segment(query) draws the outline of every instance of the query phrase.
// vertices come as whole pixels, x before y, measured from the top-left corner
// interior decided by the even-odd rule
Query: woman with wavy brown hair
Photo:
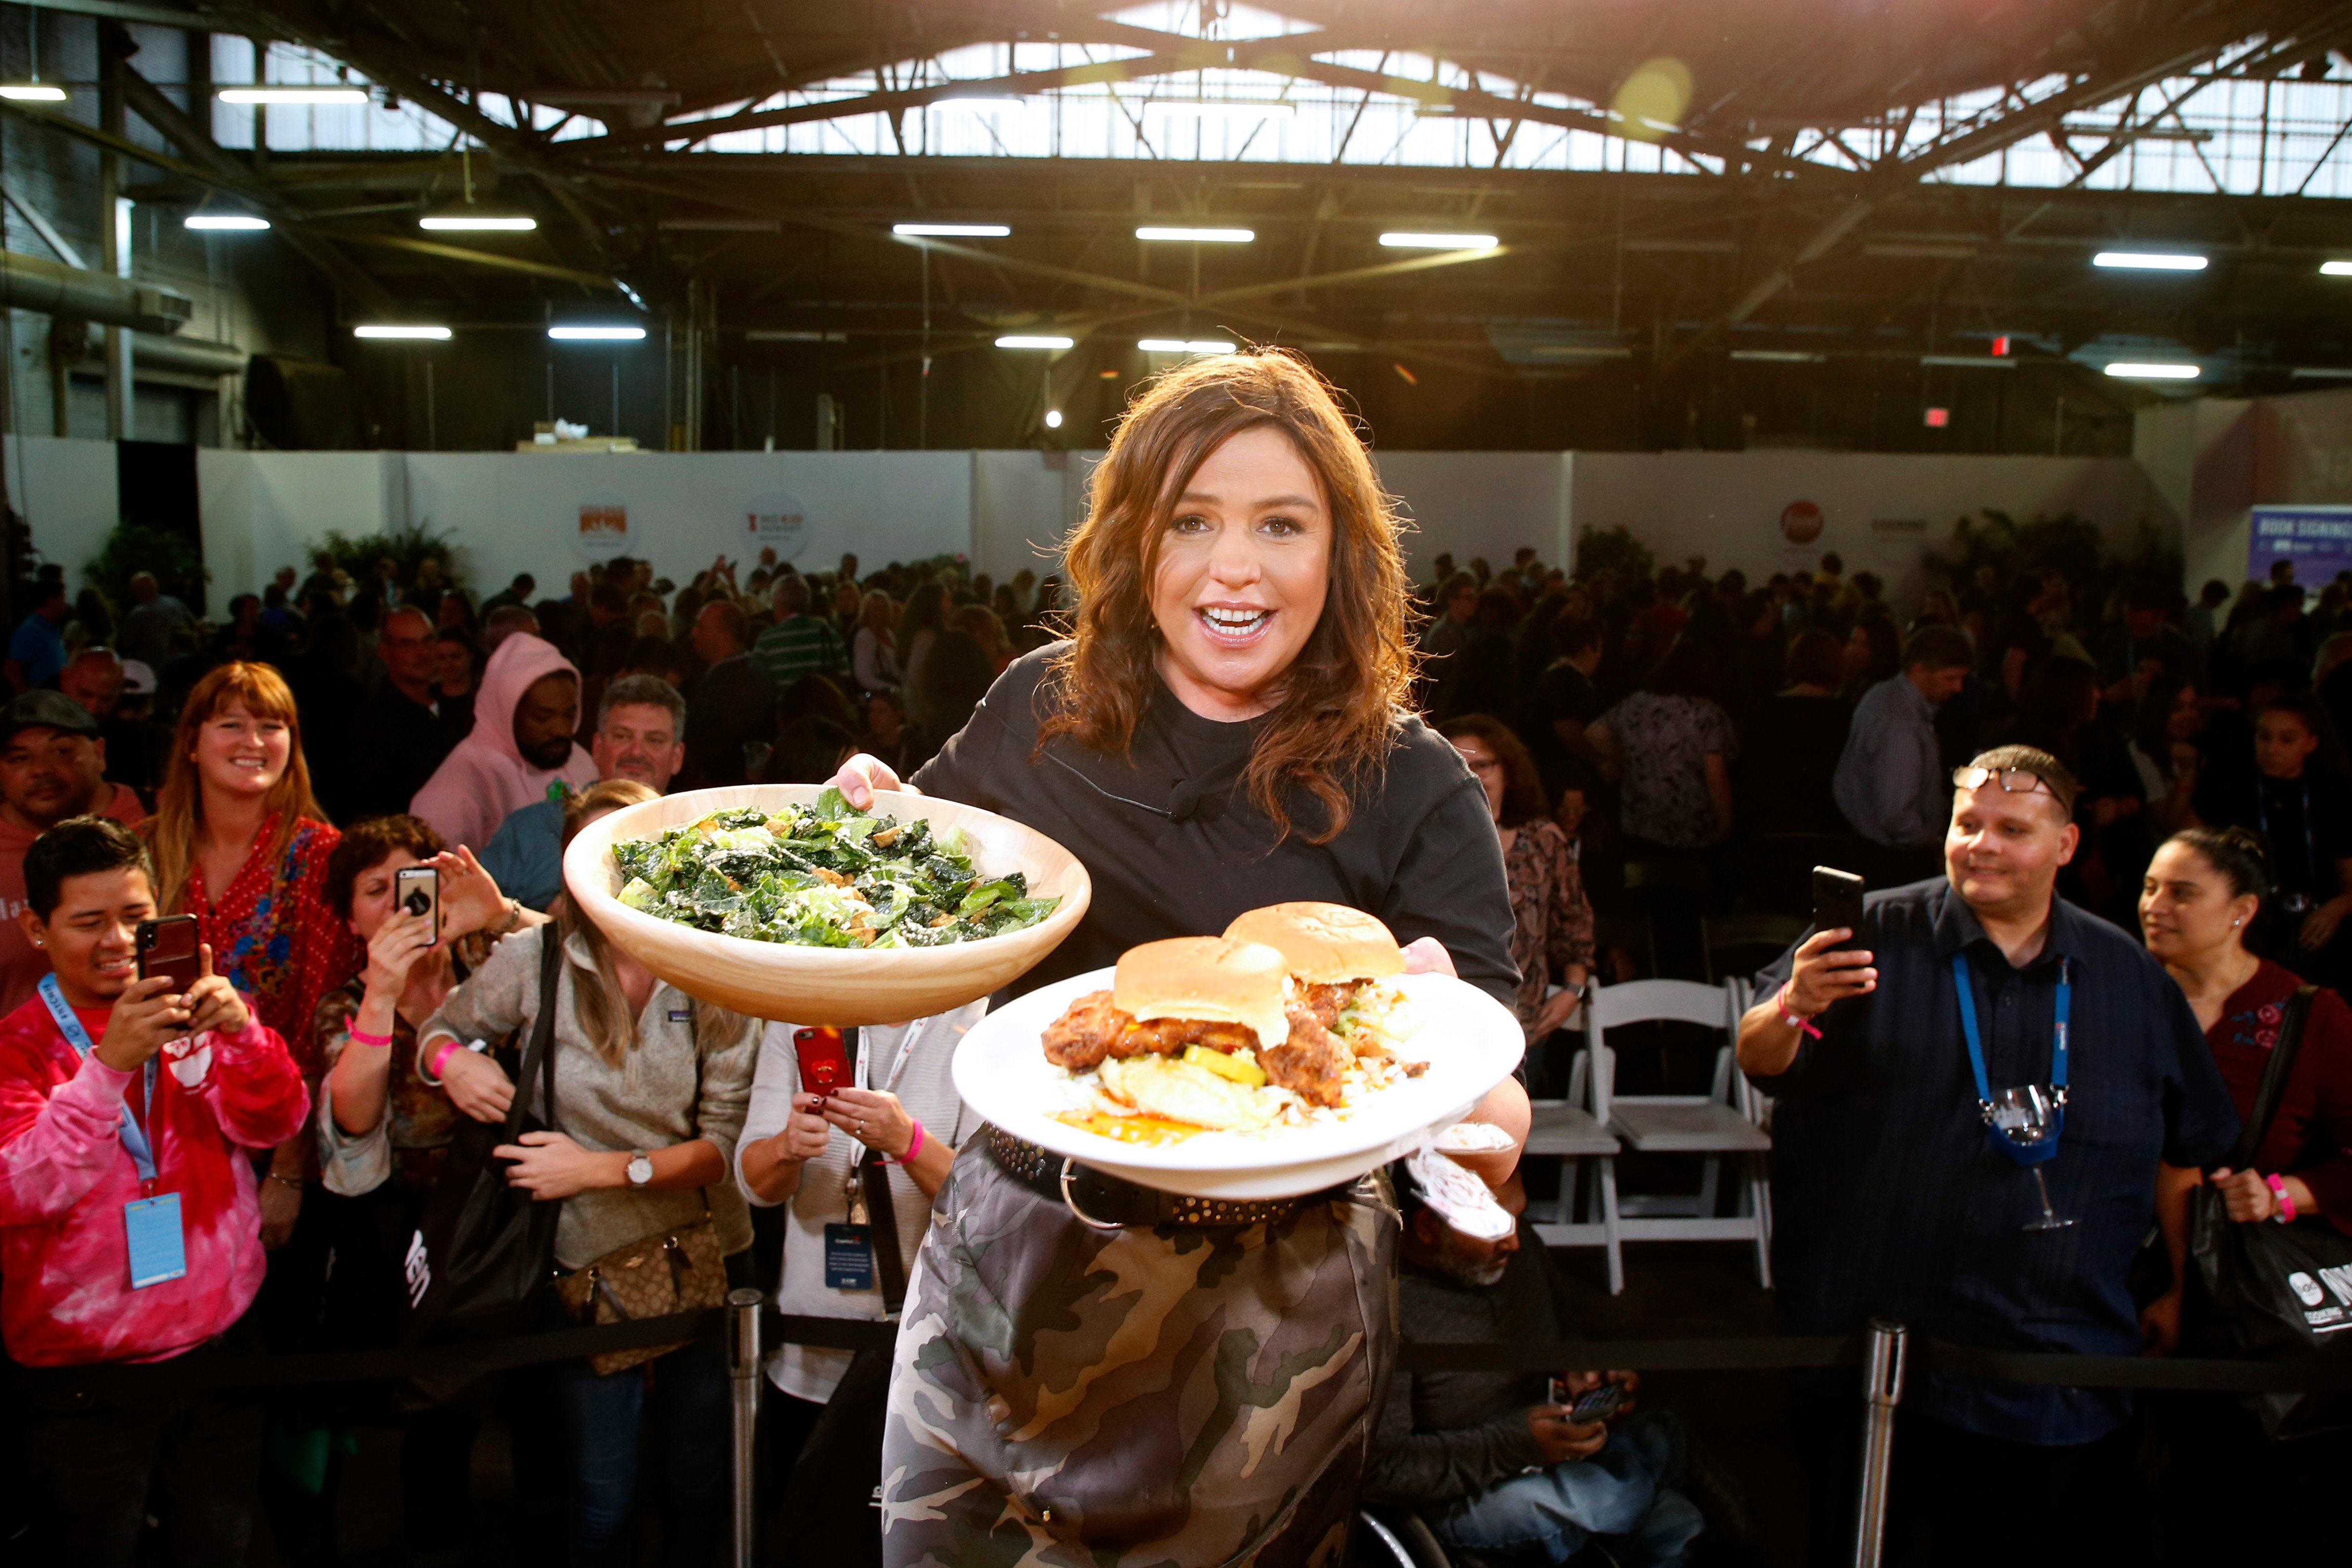
[[[1399,521],[1331,387],[1300,358],[1262,351],[1195,361],[1155,381],[1130,408],[1091,482],[1090,510],[1064,551],[1076,605],[1070,639],[1015,659],[917,784],[1037,826],[1079,856],[1094,880],[1087,916],[1021,989],[1114,963],[1124,949],[1160,938],[1220,932],[1243,910],[1283,900],[1332,900],[1377,913],[1407,944],[1412,966],[1454,970],[1509,1006],[1516,981],[1505,870],[1484,793],[1454,751],[1405,710],[1412,670]],[[1061,1159],[999,1133],[967,1140],[939,1194],[903,1313],[883,1452],[883,1558],[893,1564],[1028,1554],[1116,1552],[1132,1562],[1338,1563],[1378,1399],[1391,1371],[1395,1213],[1371,1182],[1202,1219],[1098,1172],[1084,1173],[1128,1219],[1107,1228],[1064,1201]],[[874,758],[852,758],[835,781],[855,802],[898,781]],[[1477,1115],[1525,1136],[1525,1094],[1507,1081]]]
[[[213,972],[228,977],[266,1023],[287,1040],[314,1099],[320,1070],[309,1025],[321,995],[357,971],[361,949],[331,910],[324,895],[327,861],[340,837],[312,795],[294,695],[277,671],[265,664],[233,661],[207,672],[192,689],[180,716],[155,814],[140,826],[154,856],[159,909],[168,915],[194,915],[212,952]],[[275,1248],[290,1237],[315,1161],[307,1122],[305,1130],[278,1149],[260,1192],[264,1244]]]

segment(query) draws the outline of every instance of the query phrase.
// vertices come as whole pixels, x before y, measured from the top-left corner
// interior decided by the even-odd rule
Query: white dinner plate
[[[1014,1136],[1146,1187],[1189,1195],[1245,1199],[1296,1196],[1346,1181],[1412,1151],[1465,1113],[1518,1064],[1525,1039],[1514,1014],[1479,989],[1450,975],[1408,974],[1391,982],[1406,994],[1419,1028],[1395,1047],[1400,1058],[1429,1060],[1427,1072],[1365,1097],[1337,1121],[1258,1132],[1205,1131],[1169,1145],[1139,1145],[1111,1140],[1055,1119],[1052,1112],[1081,1107],[1084,1092],[1043,1054],[1042,1034],[1078,995],[1111,987],[1116,970],[1105,968],[1034,990],[986,1016],[963,1037],[953,1060],[954,1082],[962,1100],[990,1123]]]

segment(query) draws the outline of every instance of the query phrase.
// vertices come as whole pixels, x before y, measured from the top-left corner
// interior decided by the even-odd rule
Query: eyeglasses
[[[2022,767],[1994,770],[1973,765],[1956,768],[1951,775],[1953,784],[1958,788],[1970,790],[1981,788],[1989,782],[1994,782],[2006,793],[2045,793],[2055,796],[2055,793],[2041,775]]]

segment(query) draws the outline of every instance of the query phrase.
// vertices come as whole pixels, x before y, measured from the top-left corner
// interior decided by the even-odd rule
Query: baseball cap
[[[122,663],[124,680],[122,690],[125,695],[152,695],[157,688],[157,679],[152,667],[144,661],[136,659],[124,659]]]
[[[79,703],[55,689],[37,689],[17,696],[8,705],[5,725],[0,728],[8,739],[26,728],[46,727],[73,733],[95,736],[100,731],[99,721]]]

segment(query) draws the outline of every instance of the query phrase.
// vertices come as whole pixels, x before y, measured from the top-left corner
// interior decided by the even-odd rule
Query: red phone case
[[[824,1096],[851,1083],[851,1068],[840,1030],[828,1026],[796,1029],[794,1038],[801,1071],[801,1086],[803,1092]]]
[[[164,977],[171,978],[177,992],[184,994],[202,976],[201,940],[194,919],[182,917],[157,921],[156,936],[168,938],[175,947],[184,941],[184,950],[158,955],[152,946],[136,954],[139,978]]]

